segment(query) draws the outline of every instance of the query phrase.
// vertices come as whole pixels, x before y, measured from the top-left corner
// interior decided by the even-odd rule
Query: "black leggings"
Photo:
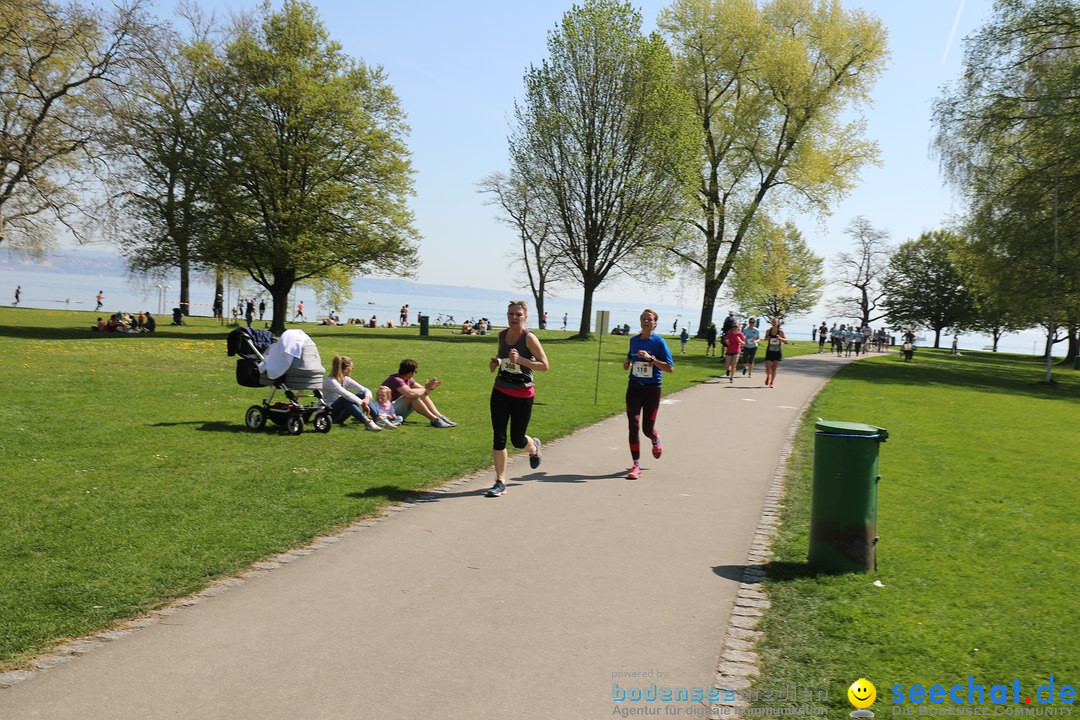
[[[493,450],[498,451],[506,449],[507,441],[507,421],[510,425],[510,438],[513,446],[520,449],[526,446],[526,433],[531,414],[534,397],[522,398],[513,397],[493,388],[490,400],[490,411],[493,434]]]
[[[629,427],[629,444],[633,461],[639,460],[640,453],[639,414],[642,420],[642,425],[641,429],[651,441],[655,441],[657,437],[654,429],[654,425],[660,403],[662,390],[660,386],[635,386],[631,384],[627,387],[626,400],[626,409]]]

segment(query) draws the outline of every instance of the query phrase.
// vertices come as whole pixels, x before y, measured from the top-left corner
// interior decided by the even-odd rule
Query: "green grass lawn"
[[[872,711],[890,714],[891,686],[966,684],[969,675],[986,688],[1018,678],[1022,686],[1021,702],[1054,676],[1057,685],[1080,685],[1080,601],[1075,587],[1080,573],[1080,379],[1074,370],[1056,370],[1057,386],[1040,385],[1043,365],[1038,359],[977,353],[955,356],[921,349],[912,364],[899,363],[895,355],[875,358],[845,367],[816,399],[800,431],[790,464],[783,523],[766,585],[773,603],[762,624],[766,634],[759,648],[765,669],[756,686],[761,690],[792,685],[829,691],[829,709],[848,714],[847,686],[864,676],[877,686],[878,700]],[[869,423],[886,428],[891,436],[881,447],[878,526],[877,572],[816,577],[806,569],[812,470],[813,422],[816,417]]]
[[[62,638],[86,634],[198,590],[214,579],[244,569],[254,561],[301,544],[430,487],[491,465],[488,401],[492,379],[487,367],[495,338],[453,335],[440,327],[422,339],[415,328],[387,330],[301,325],[315,339],[327,369],[334,354],[348,354],[358,363],[353,376],[373,389],[407,356],[419,361],[421,379],[437,374],[445,383],[433,396],[440,409],[460,424],[452,430],[432,430],[421,417],[396,430],[370,434],[352,423],[324,435],[308,431],[294,438],[272,426],[255,433],[242,424],[246,408],[261,401],[267,391],[237,386],[224,339],[229,329],[208,318],[192,318],[186,327],[161,326],[151,337],[90,333],[94,313],[0,308],[0,374],[5,380],[0,439],[0,668],[13,666]],[[621,367],[628,339],[608,336],[600,343],[567,340],[569,332],[540,332],[553,370],[538,376],[538,396],[529,432],[548,441],[622,410],[626,379]],[[722,359],[703,358],[704,342],[694,340],[687,356],[676,355],[677,371],[664,381],[669,393],[722,373]],[[814,349],[807,342],[786,349],[789,356]],[[599,351],[599,401],[594,404]]]

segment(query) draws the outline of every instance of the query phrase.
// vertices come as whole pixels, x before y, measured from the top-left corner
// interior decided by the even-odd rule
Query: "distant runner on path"
[[[96,297],[96,306],[95,311],[100,311],[103,305],[104,296],[103,291],[99,290],[99,292]]]
[[[743,374],[752,377],[756,355],[760,338],[760,331],[757,327],[757,320],[751,317],[748,322],[748,326],[743,332],[746,339],[745,345],[742,352]]]
[[[782,356],[782,344],[789,343],[781,327],[779,318],[773,318],[771,327],[765,332],[766,352],[765,359],[766,375],[765,380],[768,387],[773,389],[777,372]]]
[[[655,332],[658,325],[658,315],[653,309],[645,309],[640,316],[641,333],[630,338],[630,347],[623,368],[630,371],[626,396],[626,407],[629,429],[629,445],[633,464],[626,477],[630,479],[637,479],[641,476],[639,420],[644,418],[641,429],[652,442],[652,454],[657,460],[661,457],[662,449],[659,437],[654,428],[661,396],[661,387],[663,372],[673,372],[673,358],[665,340]]]
[[[535,395],[533,371],[548,371],[548,360],[540,342],[527,328],[528,306],[525,301],[511,301],[507,310],[508,328],[499,333],[497,355],[489,360],[489,370],[497,373],[490,399],[490,410],[493,433],[493,462],[496,474],[495,484],[485,493],[489,497],[498,497],[506,493],[505,474],[508,455],[506,447],[508,422],[510,426],[510,439],[514,447],[521,449],[528,447],[530,467],[534,469],[541,464],[541,440],[526,434]]]

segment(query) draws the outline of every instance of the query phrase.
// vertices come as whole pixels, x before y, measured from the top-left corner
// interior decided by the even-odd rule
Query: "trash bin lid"
[[[820,420],[816,422],[816,431],[828,434],[859,435],[875,436],[883,432],[881,428],[867,424],[839,421],[832,421]]]

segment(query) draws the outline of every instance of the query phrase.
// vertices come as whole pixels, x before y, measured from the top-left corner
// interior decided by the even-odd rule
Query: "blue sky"
[[[572,5],[548,0],[527,3],[481,0],[453,3],[407,0],[390,3],[361,0],[312,0],[331,33],[355,57],[383,66],[409,117],[417,196],[412,201],[422,241],[417,281],[511,289],[520,287],[521,275],[511,263],[514,233],[494,219],[494,211],[476,191],[476,182],[493,171],[508,169],[506,143],[514,100],[522,95],[522,77],[528,66],[546,58],[546,35]],[[930,156],[930,110],[942,86],[959,76],[964,38],[990,17],[991,0],[864,0],[845,4],[881,17],[888,29],[892,61],[873,92],[875,105],[867,110],[868,135],[880,143],[882,166],[864,169],[859,187],[822,223],[810,217],[794,217],[814,251],[828,260],[849,245],[843,229],[855,215],[864,215],[876,226],[890,230],[894,244],[940,226],[958,207],[940,179],[937,162]],[[673,286],[658,294],[657,301],[698,302],[700,295],[695,286],[679,293]],[[649,30],[666,1],[636,3]],[[623,283],[604,293],[615,297],[640,296],[641,288]],[[255,3],[227,3],[234,10],[251,8]],[[570,288],[563,295],[580,295]]]

